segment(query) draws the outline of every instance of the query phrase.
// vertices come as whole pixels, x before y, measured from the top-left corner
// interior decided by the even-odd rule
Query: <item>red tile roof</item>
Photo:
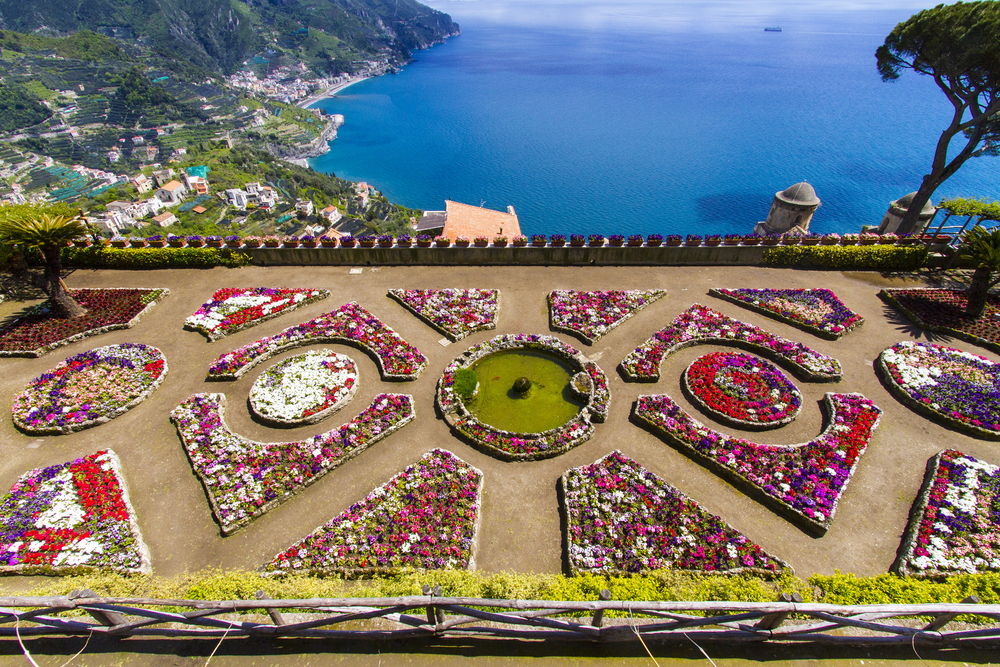
[[[509,207],[510,212],[502,212],[452,201],[446,200],[447,221],[445,223],[442,235],[453,240],[460,235],[471,240],[478,236],[492,238],[498,235],[503,235],[512,238],[521,234],[517,216],[512,212],[513,208]]]

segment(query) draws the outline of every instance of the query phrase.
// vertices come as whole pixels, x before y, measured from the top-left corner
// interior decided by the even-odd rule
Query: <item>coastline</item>
[[[309,107],[319,101],[333,96],[337,93],[355,84],[373,77],[369,76],[360,76],[356,78],[352,78],[345,82],[340,83],[330,87],[321,93],[314,94],[297,103],[296,106],[304,109]]]

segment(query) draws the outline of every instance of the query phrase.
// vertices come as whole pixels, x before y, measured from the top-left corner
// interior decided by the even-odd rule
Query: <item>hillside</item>
[[[48,0],[0,0],[0,29],[62,35],[86,29],[112,36],[123,42],[148,47],[166,60],[186,62],[210,71],[228,73],[237,69],[241,63],[266,48],[298,48],[309,34],[323,34],[322,48],[315,48],[316,38],[312,39],[315,54],[335,68],[338,62],[388,52],[398,61],[409,61],[411,49],[424,48],[460,31],[449,16],[411,0],[204,0],[68,0],[56,4]]]

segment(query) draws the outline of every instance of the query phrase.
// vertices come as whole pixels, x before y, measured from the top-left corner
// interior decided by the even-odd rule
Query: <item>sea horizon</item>
[[[922,8],[907,4],[882,9],[832,3],[755,5],[739,2],[704,4],[615,2],[466,0],[428,3],[452,15],[464,33],[422,52],[398,74],[367,79],[313,105],[346,117],[327,154],[308,162],[313,169],[372,184],[392,201],[423,210],[443,210],[445,198],[501,210],[513,205],[525,234],[749,233],[767,214],[775,193],[805,179],[823,200],[810,228],[817,232],[855,232],[880,222],[890,202],[916,189],[929,166],[935,142],[950,117],[951,106],[929,78],[907,72],[895,84],[880,81],[873,53],[894,26]],[[933,201],[959,196],[998,199],[1000,159],[973,158],[934,194]]]

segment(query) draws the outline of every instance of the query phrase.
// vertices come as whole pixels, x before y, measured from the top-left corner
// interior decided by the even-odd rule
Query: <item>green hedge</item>
[[[63,262],[68,267],[103,269],[134,269],[139,270],[181,268],[207,268],[222,266],[233,268],[250,265],[250,256],[227,248],[125,248],[91,247],[89,248],[66,248],[63,253]]]
[[[926,263],[928,252],[925,246],[868,245],[870,246],[778,246],[765,250],[764,259],[766,265],[776,267],[840,270],[864,270],[911,271],[922,267]]]
[[[992,573],[956,575],[940,580],[933,580],[887,574],[871,577],[857,577],[852,574],[843,574],[839,572],[832,576],[814,575],[809,578],[809,583],[823,591],[821,601],[825,603],[856,605],[864,604],[919,603],[934,603],[959,602],[970,595],[976,595],[983,604],[1000,604],[1000,574]]]

